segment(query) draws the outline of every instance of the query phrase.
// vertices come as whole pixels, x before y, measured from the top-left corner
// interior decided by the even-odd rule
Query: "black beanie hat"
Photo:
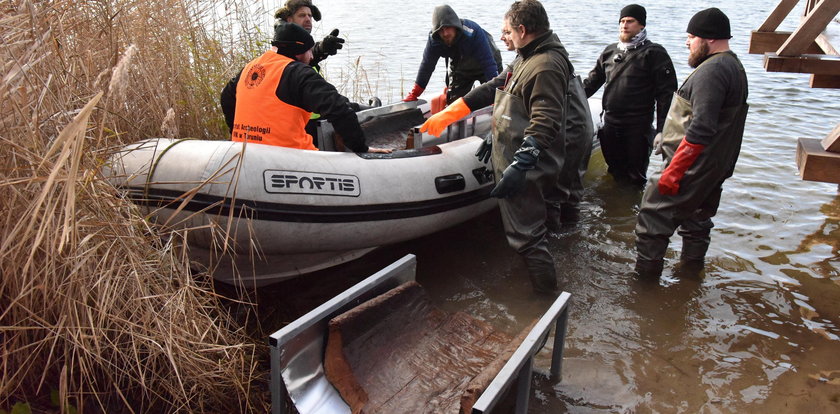
[[[313,18],[316,22],[321,20],[321,14],[318,8],[312,4],[311,0],[287,0],[284,6],[275,12],[275,18],[285,20],[291,16],[301,7],[309,7]]]
[[[293,23],[281,22],[275,25],[275,33],[271,45],[278,47],[278,53],[291,58],[304,53],[314,46],[314,40],[308,32],[300,26]]]
[[[644,7],[637,4],[628,5],[621,9],[619,21],[620,20],[625,17],[632,17],[636,19],[642,26],[646,26],[646,10]]]
[[[691,19],[686,31],[695,36],[706,39],[731,39],[730,23],[728,18],[722,11],[717,8],[709,8],[696,13]]]

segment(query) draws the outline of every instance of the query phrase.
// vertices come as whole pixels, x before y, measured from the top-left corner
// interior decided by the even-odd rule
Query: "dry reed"
[[[0,56],[4,74],[0,80],[0,212],[0,409],[20,401],[36,402],[58,390],[61,411],[70,406],[89,412],[265,412],[264,398],[251,388],[257,374],[257,346],[229,317],[206,276],[191,274],[179,233],[163,235],[101,177],[100,170],[112,152],[127,143],[162,134],[218,140],[227,134],[217,103],[219,88],[259,45],[250,37],[249,24],[245,6],[235,1],[188,2],[181,0],[128,1],[124,0],[44,1],[3,1],[0,19]],[[235,44],[243,54],[224,53]]]

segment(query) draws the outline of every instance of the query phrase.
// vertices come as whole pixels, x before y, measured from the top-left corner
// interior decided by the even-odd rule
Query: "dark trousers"
[[[655,130],[650,124],[642,124],[626,126],[619,126],[609,123],[605,123],[598,133],[603,155],[608,166],[608,171],[617,181],[628,182],[642,186],[647,182],[646,174],[649,162]]]

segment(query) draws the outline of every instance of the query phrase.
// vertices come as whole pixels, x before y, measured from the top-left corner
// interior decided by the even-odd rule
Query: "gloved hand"
[[[335,29],[321,41],[315,44],[312,50],[313,54],[313,59],[309,62],[310,66],[314,66],[328,57],[337,53],[337,50],[342,48],[345,41],[343,38],[338,37],[339,29]]]
[[[339,33],[339,29],[333,29],[331,33],[328,35],[320,42],[321,48],[320,47],[321,52],[327,55],[335,55],[339,49],[342,49],[345,39],[338,37]]]
[[[416,83],[410,92],[403,100],[403,102],[417,101],[419,96],[423,93],[424,89],[418,85]]]
[[[475,154],[478,159],[484,163],[488,162],[491,156],[492,152],[492,133],[487,133]]]
[[[676,195],[679,190],[680,183],[685,173],[693,164],[705,148],[705,145],[695,144],[691,143],[684,137],[676,151],[670,163],[662,173],[658,185],[659,192],[663,195]]]
[[[447,107],[439,112],[431,116],[420,128],[420,132],[426,132],[437,137],[440,136],[441,132],[448,126],[469,114],[472,111],[461,97]]]
[[[662,154],[662,133],[660,132],[655,135],[653,142],[653,146],[654,154]]]
[[[531,136],[527,136],[520,147],[514,155],[514,160],[503,172],[502,177],[491,192],[491,196],[498,198],[509,198],[524,189],[526,182],[526,172],[532,169],[536,166],[541,149],[537,145],[535,138]]]

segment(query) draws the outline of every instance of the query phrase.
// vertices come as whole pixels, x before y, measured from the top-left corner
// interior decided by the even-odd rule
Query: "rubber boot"
[[[700,240],[688,240],[684,238],[680,259],[681,262],[688,262],[703,263],[710,243]]]
[[[562,223],[568,225],[574,224],[580,222],[580,210],[578,206],[569,204],[562,204],[560,210]]]
[[[635,266],[635,271],[640,277],[645,278],[658,278],[661,276],[664,266],[664,259],[648,260],[650,259],[637,258]]]
[[[562,218],[562,209],[552,205],[546,205],[546,220],[545,225],[549,232],[558,233],[561,229],[563,223]]]
[[[553,260],[547,251],[537,251],[525,256],[524,256],[534,292],[540,294],[552,295],[557,296],[559,293],[555,267]]]

